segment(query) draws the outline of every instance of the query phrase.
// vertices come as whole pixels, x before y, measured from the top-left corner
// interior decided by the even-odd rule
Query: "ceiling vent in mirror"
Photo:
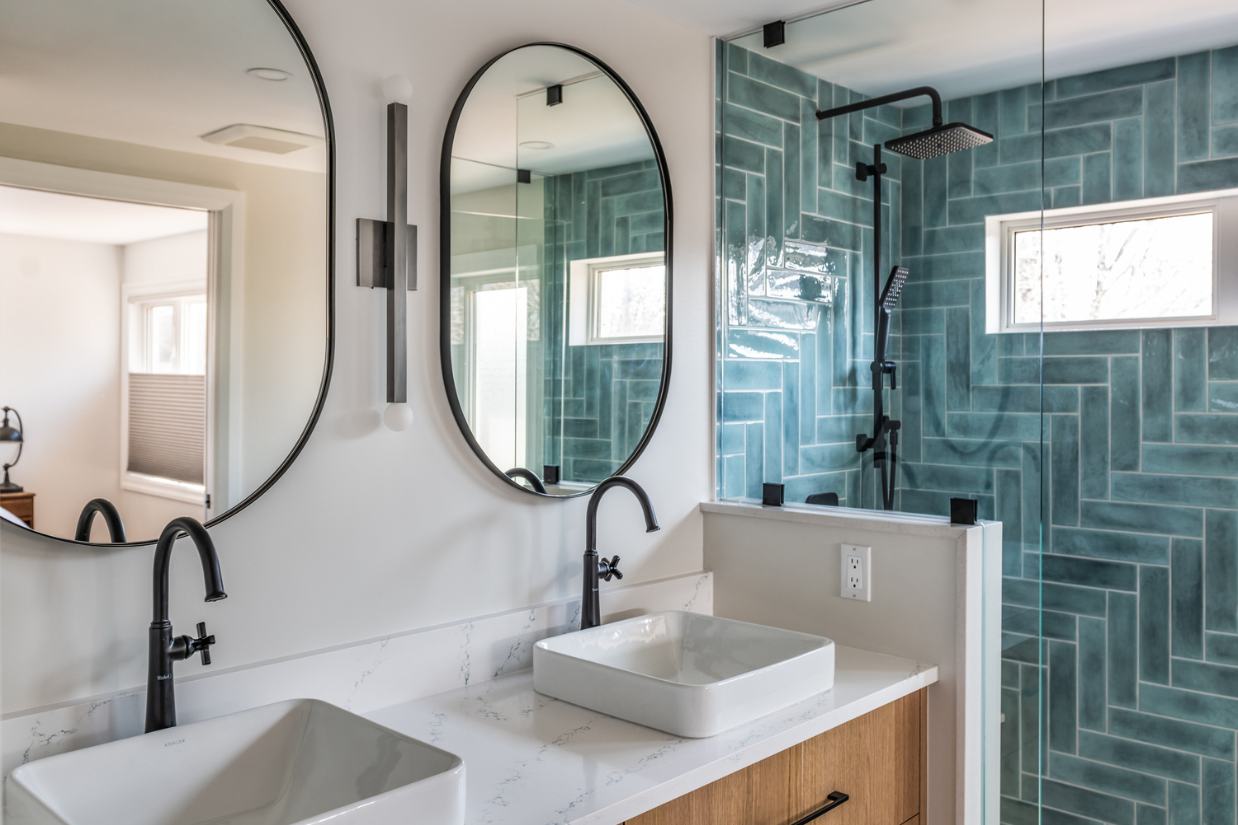
[[[269,127],[249,124],[234,124],[200,136],[203,140],[216,144],[282,155],[321,143],[321,138],[311,135]]]

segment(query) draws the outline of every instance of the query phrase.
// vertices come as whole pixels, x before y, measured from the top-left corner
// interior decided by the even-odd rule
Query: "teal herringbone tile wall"
[[[721,279],[717,411],[719,420],[716,456],[719,496],[760,498],[762,482],[784,482],[788,501],[802,501],[811,493],[833,491],[852,506],[873,506],[873,490],[855,447],[855,435],[865,429],[872,405],[867,362],[872,358],[871,250],[873,246],[871,185],[854,180],[854,161],[871,157],[871,144],[898,135],[901,114],[891,106],[818,124],[815,111],[860,98],[854,93],[735,45],[719,46],[717,96],[717,201]],[[837,287],[829,303],[814,303],[770,296],[766,275],[789,241],[803,241],[827,247],[829,276]],[[884,195],[885,257],[898,253],[902,162],[891,155]]]
[[[912,272],[902,312],[904,354],[919,370],[903,391],[905,436],[900,503],[905,510],[943,513],[950,494],[979,496],[985,513],[1004,522],[1002,807],[1004,822],[1037,823],[1039,800],[1044,822],[1235,825],[1235,732],[1238,728],[1238,328],[1051,333],[1035,336],[984,334],[984,216],[1040,208],[1043,176],[1045,206],[1058,207],[1238,187],[1238,47],[1055,80],[1041,87],[1005,90],[949,103],[949,115],[998,132],[996,144],[904,170],[902,250]],[[1038,724],[1039,684],[1044,686],[1048,714],[1042,730]],[[924,122],[925,110],[908,110],[904,128]],[[1043,525],[1044,554],[1034,552]],[[1046,498],[1041,507],[1042,455]]]
[[[629,456],[648,427],[658,395],[664,356],[663,344],[644,343],[574,346],[565,344],[565,295],[569,262],[575,260],[665,250],[663,193],[656,162],[650,160],[545,179],[545,242],[543,327],[547,332],[545,439],[547,462],[560,464],[565,481],[597,482],[615,473]]]

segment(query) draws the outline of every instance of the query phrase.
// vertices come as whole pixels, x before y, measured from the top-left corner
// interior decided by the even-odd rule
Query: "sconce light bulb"
[[[383,80],[381,87],[383,97],[386,101],[406,104],[410,103],[413,93],[413,86],[411,80],[405,75],[391,75]]]
[[[407,430],[412,426],[414,419],[413,411],[410,405],[406,403],[388,403],[383,413],[383,421],[386,428],[392,431],[401,432]]]

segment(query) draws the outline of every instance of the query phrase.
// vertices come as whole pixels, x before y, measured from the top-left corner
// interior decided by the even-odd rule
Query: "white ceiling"
[[[948,98],[1041,81],[1041,35],[1048,79],[1237,43],[1238,39],[1238,2],[1227,0],[1071,0],[1037,0],[870,0],[789,25],[787,44],[764,51],[759,34],[742,39],[740,44],[870,96],[924,83],[936,86]],[[758,28],[764,23],[841,5],[827,0],[674,0],[627,0],[704,26],[711,33],[723,36]]]
[[[458,124],[452,151],[454,158],[473,162],[456,164],[453,173],[453,191],[464,192],[513,183],[515,168],[529,169],[539,175],[563,174],[653,158],[653,152],[641,119],[620,88],[587,59],[562,48],[547,46],[520,49],[496,61],[472,90]],[[565,82],[562,105],[546,106],[545,87]],[[554,145],[548,149],[532,149],[519,144],[531,141],[545,141]]]
[[[115,245],[121,245],[207,229],[208,214],[200,211],[114,201],[4,186],[0,186],[0,233]]]
[[[321,144],[284,155],[209,144],[200,135],[237,123],[254,124],[323,137],[323,121],[310,74],[290,34],[267,3],[250,0],[108,0],[99,3],[76,0],[35,0],[4,5],[0,36],[0,121],[248,162],[319,171],[325,169],[325,152]],[[245,74],[250,67],[274,67],[291,73],[283,82],[264,81]]]

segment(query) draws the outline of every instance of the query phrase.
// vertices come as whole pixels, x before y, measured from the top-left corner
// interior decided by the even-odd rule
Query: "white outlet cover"
[[[871,546],[842,544],[840,555],[840,597],[853,600],[871,602],[872,598],[871,563]]]

